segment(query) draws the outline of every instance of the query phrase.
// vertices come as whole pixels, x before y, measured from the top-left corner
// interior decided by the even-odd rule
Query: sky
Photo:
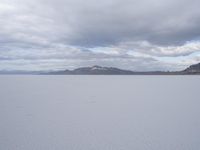
[[[95,0],[6,0],[0,0],[0,70],[18,70],[37,71],[62,70],[95,65],[114,67],[136,71],[149,71],[156,70],[169,71],[182,70],[189,66],[200,62],[200,17],[199,0],[103,0],[99,1]]]

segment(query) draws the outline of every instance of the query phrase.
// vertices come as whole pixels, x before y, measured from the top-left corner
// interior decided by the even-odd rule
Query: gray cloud
[[[99,2],[92,0],[80,1],[82,0],[39,0],[31,1],[19,0],[9,1],[9,0],[1,4],[4,10],[1,16],[1,25],[4,29],[3,32],[16,39],[22,38],[23,40],[39,42],[46,42],[46,40],[55,41],[61,41],[69,44],[89,46],[104,46],[116,44],[116,43],[128,40],[139,41],[147,41],[154,44],[165,45],[183,44],[187,41],[198,39],[200,34],[200,11],[198,7],[199,3],[197,0],[147,0],[106,0]]]
[[[54,5],[56,21],[64,24],[67,31],[69,28],[70,33],[66,34],[66,40],[71,44],[89,46],[101,46],[112,45],[122,41],[130,40],[137,41],[148,41],[154,44],[163,45],[172,45],[183,44],[187,41],[199,38],[199,34],[200,12],[198,8],[199,1],[195,0],[190,1],[188,0],[183,1],[179,0],[174,1],[170,0],[147,0],[136,1],[126,0],[123,1],[119,0],[115,0],[101,1],[97,6],[97,1],[91,0],[84,1],[76,0],[72,2],[60,0],[58,1],[47,1],[51,8]],[[54,22],[55,18],[53,18]]]
[[[95,64],[119,67],[126,69],[139,70],[176,70],[184,68],[189,64],[198,62],[200,46],[200,13],[198,0],[117,0],[104,0],[100,1],[92,0],[32,0],[28,1],[24,0],[1,0],[0,5],[0,61],[1,65],[0,69],[21,69],[37,69],[46,70],[50,69],[69,68]]]

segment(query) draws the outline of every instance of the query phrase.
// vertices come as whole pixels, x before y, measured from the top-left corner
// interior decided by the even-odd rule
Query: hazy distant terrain
[[[200,150],[200,117],[199,84],[200,78],[197,76],[52,76],[2,76],[0,78],[0,149],[3,150]]]
[[[104,67],[96,65],[95,66],[87,67],[82,67],[71,70],[66,69],[68,70],[54,71],[0,71],[0,75],[17,75],[15,74],[22,75],[200,75],[200,63],[192,65],[185,69],[180,71],[150,71],[142,72],[127,70],[111,67]]]
[[[199,75],[200,73],[200,63],[198,64],[196,64],[192,65],[185,69],[180,71],[151,71],[141,72],[128,70],[118,69],[120,68],[108,67],[97,66],[87,67],[83,67],[72,70],[67,70],[54,72],[44,73],[45,74],[62,75]]]

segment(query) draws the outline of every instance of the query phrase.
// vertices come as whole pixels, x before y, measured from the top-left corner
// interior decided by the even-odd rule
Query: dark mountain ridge
[[[67,70],[63,71],[53,72],[48,73],[48,74],[59,75],[191,75],[200,74],[200,62],[199,64],[193,65],[182,71],[170,72],[156,71],[142,72],[138,72],[134,71],[126,70],[121,69],[112,67],[105,67],[97,66],[87,67],[83,67],[72,70]]]
[[[49,72],[35,71],[0,71],[0,74],[14,74],[18,75],[22,74],[31,75],[200,75],[200,63],[197,64],[193,65],[192,65],[185,69],[185,70],[173,72],[167,71],[169,72],[159,71],[140,72],[135,71],[125,70],[117,68],[111,67],[103,67],[99,66],[85,67],[78,68],[73,70],[55,71]]]
[[[200,74],[200,63],[194,65],[192,65],[183,71],[191,74]]]
[[[85,75],[116,75],[114,74],[123,75],[127,75],[131,74],[129,75],[133,74],[133,71],[119,69],[117,68],[109,67],[93,66],[91,67],[85,67],[79,68],[72,70],[67,70],[63,71],[53,72],[53,74],[63,74],[80,75],[78,74]]]

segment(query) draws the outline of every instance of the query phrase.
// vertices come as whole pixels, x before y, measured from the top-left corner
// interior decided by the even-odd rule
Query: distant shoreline
[[[173,71],[169,72],[161,71],[154,71],[140,72],[128,70],[118,69],[120,68],[106,67],[98,66],[86,67],[78,68],[73,70],[55,71],[43,72],[45,71],[2,71],[1,70],[0,75],[200,75],[200,63],[198,64],[192,65],[185,69],[186,70],[178,71]]]

